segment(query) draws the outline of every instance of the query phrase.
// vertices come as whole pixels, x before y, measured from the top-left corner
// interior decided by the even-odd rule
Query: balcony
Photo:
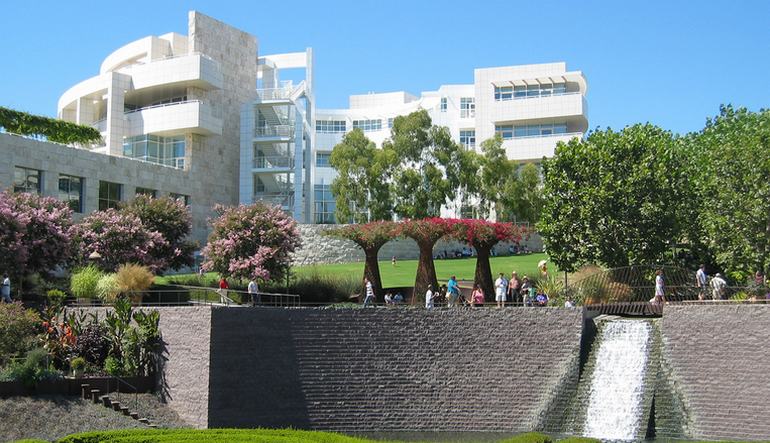
[[[203,135],[221,135],[223,123],[221,118],[214,117],[210,106],[199,100],[192,100],[147,107],[124,113],[130,129],[127,136],[131,136],[151,133],[161,135],[183,132],[190,132]]]
[[[522,161],[525,160],[539,160],[545,157],[553,157],[557,143],[561,141],[566,143],[573,138],[577,137],[579,138],[583,136],[583,132],[574,132],[572,133],[564,133],[535,136],[519,137],[508,139],[503,141],[503,146],[509,159]]]
[[[490,119],[497,122],[559,118],[574,116],[587,116],[587,103],[585,97],[579,92],[555,95],[534,97],[522,99],[499,101],[492,101]]]
[[[253,169],[267,169],[274,170],[276,169],[289,170],[294,169],[295,161],[293,156],[259,156],[253,159]]]
[[[295,125],[282,124],[280,125],[258,126],[255,129],[255,138],[282,139],[292,139],[295,133]]]
[[[159,86],[167,87],[173,85],[183,87],[195,87],[207,90],[216,89],[221,89],[223,84],[223,75],[219,63],[207,56],[199,53],[195,53],[155,60],[146,64],[137,64],[120,70],[122,72],[131,76],[133,91]]]
[[[258,101],[265,102],[287,102],[291,101],[291,98],[296,89],[291,81],[287,81],[285,82],[281,82],[281,86],[277,88],[269,88],[257,89]]]

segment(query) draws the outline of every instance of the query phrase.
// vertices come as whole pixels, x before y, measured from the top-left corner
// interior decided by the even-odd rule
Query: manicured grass
[[[547,255],[543,253],[535,253],[524,255],[494,257],[490,259],[493,277],[502,271],[508,277],[512,271],[516,271],[520,277],[527,275],[539,275],[537,264],[540,260],[547,259]],[[388,261],[380,261],[380,270],[384,287],[406,287],[414,284],[418,260],[398,260],[395,267]],[[362,276],[364,262],[302,266],[294,266],[291,271],[297,276],[315,274],[337,277]],[[475,273],[476,259],[471,258],[435,260],[435,265],[438,278],[440,282],[446,282],[450,276],[454,275],[460,280],[472,281]],[[156,284],[170,284],[175,276],[156,277]],[[213,280],[217,278],[214,273],[206,273],[206,280]],[[549,262],[549,272],[553,273],[557,270]]]
[[[512,271],[516,271],[520,277],[527,275],[539,275],[537,264],[540,260],[547,259],[547,255],[543,253],[532,253],[534,254],[512,256],[494,257],[490,259],[493,277],[502,272],[508,277]],[[414,284],[418,260],[402,260],[397,262],[395,267],[388,261],[380,261],[380,269],[383,286],[388,287],[412,286]],[[460,280],[472,281],[475,273],[476,259],[472,258],[435,260],[437,276],[440,282],[446,282],[453,274]],[[356,263],[330,264],[294,267],[293,272],[297,275],[310,274],[314,272],[338,276],[362,275],[364,265],[361,261]],[[549,272],[554,272],[554,266],[549,263]]]

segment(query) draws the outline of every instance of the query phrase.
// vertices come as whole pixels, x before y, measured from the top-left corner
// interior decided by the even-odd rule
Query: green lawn
[[[498,257],[490,258],[493,276],[502,271],[508,277],[512,271],[516,271],[520,277],[527,275],[538,275],[537,264],[540,260],[547,259],[546,253],[534,253],[526,255]],[[414,284],[418,260],[400,260],[394,268],[390,261],[380,261],[380,268],[383,287],[391,287],[410,286]],[[438,278],[440,282],[446,282],[450,276],[454,275],[460,280],[473,280],[475,272],[476,258],[466,258],[463,259],[436,260],[435,265]],[[363,275],[363,261],[355,263],[331,264],[293,267],[293,271],[298,275],[309,274],[314,272],[331,275]],[[553,272],[553,265],[551,265],[549,271]]]

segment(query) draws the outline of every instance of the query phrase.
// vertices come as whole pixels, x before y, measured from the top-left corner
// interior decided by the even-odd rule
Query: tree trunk
[[[365,249],[365,260],[364,277],[369,279],[372,284],[376,300],[379,302],[383,301],[382,298],[382,286],[378,258],[378,252],[381,248],[379,247],[371,249]],[[362,300],[365,296],[365,286],[363,289],[363,295]]]
[[[438,285],[433,258],[432,254],[434,243],[424,242],[418,242],[420,253],[412,301],[413,305],[417,300],[423,300],[429,286],[435,291],[438,289]]]
[[[495,295],[490,263],[489,259],[491,247],[474,245],[477,253],[477,257],[474,282],[480,286],[483,290],[485,295],[485,301],[495,301]]]

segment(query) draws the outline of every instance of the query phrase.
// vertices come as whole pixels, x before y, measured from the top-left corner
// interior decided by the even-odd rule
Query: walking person
[[[665,302],[665,286],[663,270],[659,268],[656,272],[655,283],[655,300],[657,304],[661,304]]]
[[[227,305],[229,305],[229,300],[228,296],[229,284],[224,276],[220,278],[219,286],[219,290],[218,290],[220,298],[220,303]]]
[[[717,273],[710,283],[712,291],[712,300],[721,300],[725,299],[725,291],[727,287],[727,282],[720,273]]]
[[[434,305],[434,295],[431,284],[429,285],[425,295],[425,305],[426,309],[430,310],[433,309]]]
[[[261,303],[261,297],[259,293],[259,289],[256,282],[253,278],[248,284],[247,289],[252,301],[252,306],[256,306]]]
[[[8,274],[4,274],[2,284],[0,291],[0,296],[2,297],[2,301],[6,303],[12,303],[11,294],[11,282]]]
[[[696,272],[696,285],[698,289],[698,298],[701,302],[705,299],[708,277],[705,271],[705,264],[701,264],[699,268]]]
[[[505,278],[503,273],[499,273],[499,277],[495,280],[495,299],[497,303],[497,308],[502,308],[505,306],[506,298],[506,294],[508,286],[508,282]]]
[[[373,285],[369,279],[365,277],[364,281],[365,283],[365,291],[364,308],[370,305],[374,308],[375,297],[373,289]]]
[[[459,286],[457,282],[456,278],[453,274],[450,278],[447,284],[447,290],[448,306],[455,306],[457,302],[460,295]]]

